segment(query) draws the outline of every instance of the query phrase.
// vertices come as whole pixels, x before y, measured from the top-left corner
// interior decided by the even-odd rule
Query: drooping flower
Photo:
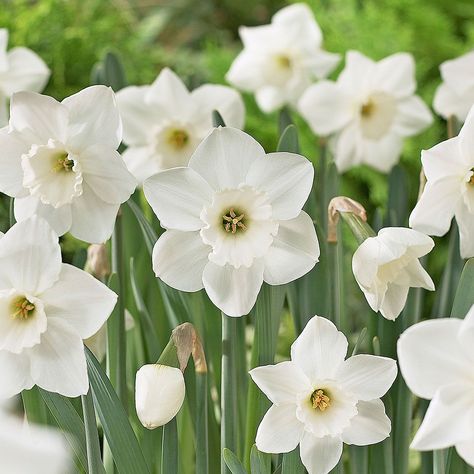
[[[345,359],[348,346],[346,337],[327,319],[315,315],[291,347],[291,361],[256,368],[250,371],[251,377],[273,404],[264,417],[257,430],[256,443],[258,450],[269,453],[284,453],[292,451],[299,445],[301,459],[309,474],[327,474],[338,462],[342,453],[343,443],[361,446],[377,443],[389,436],[392,424],[385,413],[384,404],[380,399],[392,385],[397,373],[396,362],[388,358],[362,354]]]
[[[162,170],[180,166],[187,166],[190,158],[199,143],[208,135],[212,128],[212,110],[218,110],[227,125],[237,128],[244,128],[245,108],[239,93],[230,87],[213,84],[205,84],[190,92],[180,78],[168,68],[164,68],[151,86],[131,86],[123,89],[117,93],[117,99],[124,126],[124,142],[128,147],[123,156],[128,168],[140,182]]]
[[[30,92],[20,92],[12,95],[10,125],[0,130],[0,191],[15,198],[15,216],[18,222],[38,214],[46,219],[60,236],[69,231],[76,237],[87,242],[100,243],[108,239],[112,233],[120,204],[126,201],[134,190],[136,183],[116,150],[121,140],[121,123],[112,89],[102,86],[91,86],[59,103],[53,98]]]
[[[137,415],[143,425],[149,429],[154,429],[167,423],[177,415],[184,401],[185,395],[185,383],[183,373],[179,368],[158,364],[147,364],[139,369],[136,376],[135,398]]]
[[[474,50],[455,59],[446,61],[440,65],[440,70],[443,83],[437,88],[434,99],[433,106],[436,112],[447,120],[452,115],[462,122],[465,120],[471,107],[474,103]]]
[[[459,227],[461,257],[466,258],[474,256],[474,113],[474,106],[473,106],[458,136],[442,142],[428,150],[423,150],[421,157],[424,172],[427,182],[420,199],[410,216],[409,223],[412,228],[430,235],[440,236],[446,234],[454,216]]]
[[[389,227],[380,230],[376,237],[369,237],[361,244],[353,255],[352,266],[354,275],[370,306],[375,312],[379,311],[386,319],[395,320],[401,312],[405,305],[410,287],[419,287],[434,291],[434,285],[431,278],[421,264],[418,259],[432,250],[434,243],[431,238],[419,232],[406,228]]]
[[[458,453],[467,463],[474,467],[474,376],[472,368],[474,363],[474,305],[463,320],[455,318],[446,318],[427,320],[410,327],[401,336],[398,342],[398,354],[401,372],[409,388],[415,395],[431,401],[422,423],[410,447],[419,451],[443,449],[454,445]]]
[[[404,137],[415,135],[432,123],[432,115],[425,103],[416,95],[415,66],[413,58],[409,53],[398,53],[387,57],[377,62],[356,51],[349,51],[346,56],[346,65],[336,81],[323,81],[309,87],[298,102],[298,109],[316,134],[331,137],[330,143],[338,170],[342,172],[360,164],[364,163],[382,172],[388,172],[398,161],[401,153]]]
[[[43,426],[26,425],[20,420],[9,414],[4,410],[0,408],[0,449],[1,471],[6,474],[25,474],[29,473],[42,474],[63,474],[70,471],[71,466],[70,457],[63,438],[61,434]]]
[[[7,52],[8,38],[8,30],[0,27],[0,127],[5,126],[8,122],[8,100],[15,92],[24,91],[41,92],[45,86],[50,76],[50,71],[42,59],[35,53],[31,50],[25,47],[15,47]]]
[[[270,24],[256,27],[240,27],[239,32],[244,48],[232,64],[226,78],[232,85],[245,91],[254,93],[258,106],[265,112],[271,112],[287,104],[295,106],[302,93],[312,82],[314,78],[321,79],[327,76],[336,66],[341,58],[338,54],[328,53],[322,49],[322,33],[309,7],[301,2],[284,8],[274,15]]]
[[[89,387],[84,349],[82,340],[96,333],[109,316],[116,303],[117,295],[89,274],[70,265],[62,263],[58,237],[43,218],[33,217],[13,226],[0,240],[0,372],[3,380],[0,386],[0,398],[7,398],[36,385],[47,390],[72,397],[87,393]]]
[[[312,219],[301,209],[309,194],[313,179],[313,167],[305,157],[290,153],[271,153],[267,155],[259,143],[242,131],[226,127],[218,127],[199,145],[186,168],[177,168],[161,172],[144,182],[145,195],[166,231],[159,239],[153,250],[153,267],[156,275],[169,285],[182,291],[194,292],[204,288],[215,305],[230,316],[246,315],[253,307],[263,281],[273,285],[285,284],[305,275],[319,259],[319,246]]]

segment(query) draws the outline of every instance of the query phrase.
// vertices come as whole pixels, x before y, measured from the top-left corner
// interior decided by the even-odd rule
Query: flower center
[[[369,100],[369,101],[363,104],[360,109],[360,113],[363,118],[367,118],[371,116],[373,114],[375,106],[374,102],[370,99]]]
[[[361,130],[364,137],[373,140],[378,140],[386,134],[392,125],[396,112],[396,101],[392,96],[384,92],[374,92],[358,107],[361,123]]]
[[[26,297],[20,296],[12,301],[11,306],[11,317],[14,319],[23,320],[27,320],[33,316],[35,309],[35,305],[29,301]]]
[[[54,165],[53,166],[53,171],[58,172],[71,172],[73,168],[74,164],[74,161],[68,158],[68,153],[64,152],[59,154]]]
[[[291,59],[287,56],[283,54],[280,54],[275,57],[276,61],[279,67],[283,69],[291,69],[292,64]]]
[[[331,406],[331,400],[327,393],[329,393],[323,389],[316,389],[312,394],[310,398],[311,404],[314,409],[318,409],[323,412],[324,411]]]
[[[471,175],[468,181],[469,186],[470,185],[473,185],[474,187],[474,168],[473,168],[469,171],[471,171]]]
[[[181,149],[185,147],[189,141],[189,134],[185,130],[179,129],[171,129],[168,133],[167,141],[170,145],[176,149]]]
[[[242,213],[236,212],[232,206],[227,213],[222,216],[223,220],[223,225],[226,232],[234,234],[238,231],[241,232],[246,230],[247,228],[243,221],[245,215]]]

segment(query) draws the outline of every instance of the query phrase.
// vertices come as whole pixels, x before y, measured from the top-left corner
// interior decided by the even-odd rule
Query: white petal
[[[69,118],[69,113],[67,108],[51,97],[45,96],[31,92],[18,92],[13,95],[11,99],[11,109],[10,124],[11,128],[21,133],[21,137],[26,143],[39,145],[47,143],[49,139],[53,139],[63,143],[66,141]]]
[[[157,277],[161,278],[168,285],[179,290],[191,292],[198,291],[203,288],[203,272],[206,265],[209,261],[208,255],[212,250],[210,246],[204,244],[199,233],[200,232],[186,232],[171,230],[167,230],[158,240],[153,249],[153,268]]]
[[[474,160],[472,155],[472,151],[474,147],[474,140],[473,136],[474,126],[474,107],[471,107],[467,117],[464,124],[459,133],[459,146],[461,153],[465,159],[466,163],[470,166],[474,166]]]
[[[252,164],[256,161],[264,157],[265,153],[261,145],[249,135],[237,129],[226,127],[220,127],[213,130],[209,136],[200,144],[190,159],[189,166],[202,176],[214,190],[220,190],[228,188],[235,188],[239,185],[245,182],[247,175]]]
[[[53,286],[42,293],[41,298],[45,305],[45,310],[48,316],[65,320],[76,332],[83,339],[90,337],[99,330],[109,317],[117,301],[117,295],[101,282],[82,270],[67,264],[62,264],[59,279]]]
[[[128,148],[123,152],[122,157],[128,169],[133,175],[138,182],[142,184],[146,179],[154,175],[160,171],[162,171],[160,164],[160,160],[158,155],[152,151],[151,147],[145,146],[135,147],[133,146]]]
[[[112,234],[120,204],[110,204],[105,202],[97,196],[87,183],[83,182],[83,194],[72,202],[71,208],[72,216],[72,224],[70,230],[71,234],[77,238],[86,242],[93,243],[102,243],[108,240]]]
[[[7,127],[0,129],[0,147],[1,151],[0,158],[0,191],[12,197],[22,197],[28,194],[23,185],[23,170],[21,164],[21,155],[30,151],[27,145],[19,139],[18,135],[13,131],[9,132]]]
[[[226,126],[242,129],[244,127],[245,113],[245,107],[240,94],[235,90],[226,86],[214,84],[205,84],[194,90],[191,94],[192,99],[198,104],[201,111],[201,121],[204,123],[208,122],[211,129],[212,123],[212,111],[216,110],[221,114]]]
[[[136,374],[135,395],[136,411],[141,422],[147,429],[154,429],[167,423],[178,413],[184,401],[185,395],[185,382],[182,372],[178,368],[157,364],[149,364],[140,368]]]
[[[337,379],[343,384],[344,388],[355,395],[358,400],[369,401],[383,396],[389,389],[395,380],[397,373],[397,367],[396,363],[393,359],[364,354],[360,354],[349,358],[341,364],[337,373]]]
[[[400,314],[405,306],[407,299],[409,290],[409,286],[405,285],[399,285],[395,283],[388,283],[387,288],[383,297],[380,307],[378,309],[384,318],[394,321]]]
[[[458,340],[458,332],[461,326],[461,321],[457,319],[446,318],[442,319],[424,321],[413,326],[406,330],[400,337],[397,344],[397,348],[401,372],[410,390],[416,395],[423,398],[431,399],[440,385],[446,385],[459,382],[468,377],[471,371]]]
[[[270,113],[275,111],[282,107],[287,101],[286,95],[282,89],[278,87],[270,85],[266,85],[257,89],[255,95],[255,99],[260,109],[265,113]]]
[[[332,143],[332,147],[334,150],[334,158],[337,168],[340,173],[344,172],[355,166],[359,165],[361,161],[360,155],[358,152],[360,145],[361,147],[359,132],[355,123],[349,125],[338,134],[334,139]]]
[[[281,220],[293,219],[299,215],[302,208],[307,199],[312,187],[314,172],[311,162],[302,156],[297,154],[282,152],[268,154],[262,159],[256,160],[250,167],[247,177],[246,182],[257,189],[266,192],[270,199],[272,207],[272,215],[274,219]]]
[[[440,180],[451,177],[455,177],[462,180],[466,174],[467,168],[469,165],[464,159],[460,146],[460,142],[458,137],[454,137],[438,144],[428,150],[423,150],[421,156],[424,171],[428,181],[433,181]]]
[[[343,362],[346,355],[348,345],[347,340],[343,333],[338,331],[335,325],[327,319],[319,316],[314,316],[307,324],[303,331],[291,346],[291,360],[298,365],[312,382],[319,380],[332,379]]]
[[[411,136],[419,133],[427,127],[433,122],[433,117],[428,107],[420,97],[416,96],[411,96],[402,100],[397,103],[397,113],[395,118],[394,129],[397,133],[403,136]]]
[[[466,205],[464,203],[461,205],[459,205],[457,210],[455,214],[457,224],[458,223],[460,239],[460,253],[462,258],[466,259],[474,256],[474,216],[469,211]]]
[[[249,372],[253,380],[257,385],[273,403],[278,405],[285,404],[296,404],[297,400],[297,395],[302,392],[306,392],[311,393],[312,389],[309,380],[297,365],[291,361],[287,361],[272,365],[256,367]]]
[[[359,94],[367,89],[371,77],[373,76],[376,62],[357,51],[350,50],[346,54],[345,66],[338,78],[337,83],[343,87],[347,93]]]
[[[336,53],[332,53],[322,50],[318,50],[317,53],[313,53],[310,58],[305,59],[305,64],[310,67],[311,71],[317,79],[322,79],[326,77],[334,70],[341,60],[341,55]]]
[[[411,445],[412,449],[423,450],[433,450],[446,448],[471,438],[473,433],[474,414],[472,409],[474,402],[474,393],[468,389],[469,385],[465,384],[458,385],[446,385],[441,387],[436,393],[428,408],[423,421]],[[443,384],[448,381],[443,380]]]
[[[21,354],[14,354],[7,351],[0,351],[0,372],[2,375],[2,382],[0,385],[0,400],[11,397],[18,394],[23,390],[33,388],[34,383],[30,375],[30,364],[28,356],[25,353]]]
[[[391,422],[385,413],[385,408],[383,402],[379,399],[368,401],[359,401],[357,405],[358,413],[355,417],[351,419],[351,426],[345,430],[342,435],[342,440],[347,444],[351,444],[359,446],[363,446],[377,443],[384,440],[389,436],[391,429]]]
[[[264,276],[264,281],[272,285],[286,284],[304,275],[313,268],[319,259],[320,252],[318,240],[314,226],[311,217],[302,210],[297,218],[286,221],[279,221],[278,234],[274,237],[272,245],[264,258],[265,267]]]
[[[305,43],[313,43],[319,46],[322,41],[322,33],[318,24],[310,7],[303,3],[296,3],[282,8],[275,13],[272,18],[272,24],[289,28],[295,28],[298,33],[299,31],[299,38]]]
[[[340,438],[327,436],[323,438],[318,438],[306,431],[300,444],[300,455],[302,462],[309,473],[314,474],[328,474],[338,463],[342,455],[343,443]]]
[[[474,345],[471,343],[474,339],[474,303],[468,312],[465,317],[460,327],[458,336],[459,340],[467,354],[470,354],[474,360]]]
[[[203,280],[204,286],[208,295],[212,302],[228,316],[242,316],[248,314],[254,305],[263,282],[263,274],[264,266],[262,260],[255,260],[253,265],[249,268],[242,266],[237,269],[230,265],[220,266],[210,262],[204,267]]]
[[[136,185],[136,180],[128,170],[122,158],[118,152],[106,145],[98,144],[90,147],[83,151],[80,156],[80,163],[84,179],[97,195],[104,201],[110,204],[124,203],[128,199],[135,189]]]
[[[59,318],[48,318],[48,330],[43,334],[41,343],[28,351],[30,359],[32,380],[40,387],[51,392],[55,392],[68,397],[75,397],[86,394],[89,388],[86,362],[83,343],[80,337],[67,322]]]
[[[389,133],[378,140],[363,139],[361,154],[362,156],[362,162],[371,166],[382,173],[389,173],[393,166],[398,163],[403,146],[403,141],[397,134]]]
[[[8,53],[8,71],[3,74],[0,73],[0,79],[2,90],[5,94],[9,96],[15,92],[24,91],[41,92],[44,88],[50,76],[50,71],[42,59],[30,49],[23,47],[17,47],[11,49]]]
[[[416,258],[422,257],[431,251],[434,247],[434,242],[432,238],[420,232],[415,231],[415,230],[403,227],[388,227],[380,230],[378,234],[385,244],[388,247],[393,249],[397,245],[402,247],[400,251],[410,256]]]
[[[160,172],[145,181],[143,187],[145,195],[150,205],[164,227],[185,231],[199,230],[204,224],[200,217],[203,207],[210,204],[212,200],[212,190],[204,179],[191,168],[176,168]]]
[[[303,94],[298,103],[298,109],[310,126],[314,133],[324,136],[331,134],[342,129],[350,122],[353,117],[353,109],[351,99],[344,92],[338,84],[330,81],[322,81],[309,87]]]
[[[61,252],[57,236],[45,220],[38,217],[33,217],[25,221],[15,224],[3,237],[0,241],[0,287],[4,289],[14,288],[18,291],[22,291],[34,296],[48,288],[57,280],[61,266]]]
[[[464,94],[460,94],[446,83],[442,83],[437,87],[433,102],[433,107],[437,114],[441,115],[443,118],[448,119],[450,116],[455,115],[459,121],[464,122],[472,105],[474,102],[474,87]]]
[[[67,146],[74,150],[80,150],[88,147],[94,144],[101,144],[116,149],[120,143],[122,138],[122,126],[120,117],[114,94],[110,87],[99,85],[95,85],[87,88],[63,100],[62,103],[69,111],[69,118],[68,137]]]
[[[291,451],[297,447],[304,432],[304,425],[295,416],[296,406],[292,404],[279,406],[273,405],[264,416],[257,430],[256,439],[256,444],[258,449],[263,452],[270,453],[286,453]]]
[[[472,467],[474,467],[474,436],[468,440],[456,443],[456,450],[459,456],[467,463]]]
[[[413,56],[408,53],[397,53],[387,57],[376,63],[371,81],[374,88],[389,93],[398,98],[402,98],[414,94],[416,88],[415,73],[415,64]]]
[[[242,90],[252,92],[257,90],[262,84],[264,80],[263,75],[260,73],[263,66],[261,56],[253,54],[249,51],[244,50],[235,58],[229,70],[226,75],[226,79],[229,83]],[[238,32],[253,28],[240,27]]]

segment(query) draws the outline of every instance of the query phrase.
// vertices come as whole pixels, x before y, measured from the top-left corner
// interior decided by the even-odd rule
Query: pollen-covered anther
[[[74,165],[74,161],[68,158],[68,154],[66,153],[61,153],[56,160],[56,161],[53,167],[53,171],[57,172],[61,172],[63,171],[67,172],[72,171],[72,169]]]
[[[242,221],[246,215],[242,214],[238,215],[237,214],[234,209],[235,208],[230,208],[226,215],[223,216],[224,224],[224,228],[226,232],[235,234],[239,228],[243,231],[246,230],[246,226]]]
[[[474,168],[472,168],[471,171],[472,173],[468,182],[468,184],[473,185],[474,185]]]
[[[312,394],[310,399],[311,401],[312,407],[315,409],[319,409],[320,411],[324,411],[331,406],[331,400],[329,396],[327,395],[323,389],[316,389]]]
[[[168,140],[169,144],[173,146],[174,148],[179,149],[183,148],[188,142],[189,141],[189,137],[188,133],[184,130],[178,129],[174,129],[169,133],[168,138]]]
[[[360,111],[360,113],[363,118],[367,118],[371,116],[373,114],[375,106],[374,102],[371,100],[369,100],[361,106]]]
[[[284,69],[290,69],[292,64],[291,61],[291,59],[287,56],[283,54],[276,56],[276,60],[279,66]]]
[[[29,319],[32,315],[35,309],[35,305],[29,301],[26,297],[21,297],[17,299],[12,303],[12,310],[11,317],[14,319],[18,319],[25,320]]]

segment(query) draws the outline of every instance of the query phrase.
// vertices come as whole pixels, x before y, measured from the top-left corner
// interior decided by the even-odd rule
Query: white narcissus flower
[[[418,259],[431,251],[434,246],[433,239],[419,232],[406,228],[389,227],[380,230],[377,236],[367,238],[358,248],[353,255],[352,266],[354,275],[370,306],[375,312],[379,311],[386,319],[395,320],[404,308],[410,287],[419,287],[434,291],[434,285],[431,278],[421,264]]]
[[[192,154],[198,145],[209,133],[213,127],[212,118],[212,110],[218,110],[227,125],[236,128],[244,128],[245,108],[239,93],[233,89],[224,85],[205,84],[190,92],[179,77],[168,68],[164,68],[151,86],[131,86],[123,89],[117,93],[117,100],[124,126],[124,142],[129,148],[122,154],[128,168],[140,182],[162,170],[187,165]]]
[[[103,86],[92,86],[59,102],[50,97],[30,92],[20,92],[12,95],[10,125],[0,130],[0,191],[15,198],[15,217],[19,222],[37,214],[46,219],[60,236],[69,231],[77,238],[92,243],[102,243],[111,236],[120,204],[126,201],[135,189],[136,181],[127,169],[116,149],[120,143],[122,134],[121,122],[112,89]]]
[[[447,120],[452,115],[462,122],[465,120],[471,107],[474,103],[474,50],[455,59],[443,62],[440,66],[440,70],[443,83],[437,88],[434,99],[433,106],[436,112]]]
[[[185,383],[183,375],[180,369],[160,364],[148,364],[140,368],[136,375],[135,399],[137,415],[143,425],[149,429],[154,429],[167,423],[177,415],[183,403],[185,396]]]
[[[8,100],[14,93],[21,91],[41,92],[45,86],[50,76],[50,71],[42,59],[35,53],[31,50],[25,47],[15,47],[7,52],[8,38],[8,30],[0,27],[0,127],[5,126],[8,122],[8,110],[7,106]]]
[[[232,64],[226,78],[232,85],[245,91],[254,93],[257,103],[262,111],[271,112],[287,104],[295,105],[303,92],[312,82],[314,78],[321,79],[327,76],[336,66],[340,59],[339,55],[322,51],[322,33],[311,10],[306,4],[298,3],[283,8],[274,15],[270,24],[256,27],[240,27],[239,32],[244,48]]]
[[[467,463],[474,467],[474,374],[473,370],[474,360],[474,305],[464,319],[450,318],[427,320],[410,327],[400,336],[397,347],[401,373],[411,391],[417,396],[431,401],[422,423],[411,445],[413,449],[424,451],[443,449],[454,445],[458,453]]]
[[[346,56],[346,65],[336,81],[323,81],[309,87],[298,102],[298,109],[315,133],[322,136],[331,136],[330,144],[338,170],[343,172],[353,167],[364,163],[382,172],[388,172],[398,161],[401,153],[404,137],[415,135],[432,123],[432,115],[425,103],[416,94],[415,65],[413,57],[407,53],[398,53],[387,57],[377,62],[356,51],[349,51]]]
[[[166,231],[156,243],[153,252],[153,267],[156,275],[169,285],[182,291],[194,292],[204,288],[215,305],[229,316],[247,315],[254,305],[263,281],[273,285],[285,284],[300,277],[313,268],[319,257],[319,246],[312,219],[301,209],[311,190],[314,171],[311,163],[304,157],[290,153],[271,153],[266,155],[264,149],[252,137],[237,129],[218,127],[199,145],[186,168],[177,168],[161,172],[144,182],[145,195]]]
[[[388,358],[369,355],[356,355],[345,360],[348,346],[346,337],[327,319],[315,315],[291,347],[291,361],[256,368],[250,371],[251,377],[273,404],[264,417],[257,431],[256,442],[258,450],[269,453],[284,453],[292,451],[299,445],[301,460],[310,474],[327,474],[338,462],[342,453],[343,443],[361,446],[377,443],[389,436],[391,423],[385,412],[384,405],[380,398],[388,391],[397,374],[396,362]]]
[[[474,106],[473,106],[458,136],[442,142],[428,150],[423,150],[421,158],[427,182],[421,197],[410,216],[409,223],[412,228],[430,235],[439,236],[446,234],[454,216],[459,227],[460,241],[460,253],[463,258],[468,258],[474,256]]]
[[[0,371],[1,375],[0,398],[8,398],[36,385],[49,391],[72,397],[87,393],[89,386],[83,340],[96,333],[108,318],[116,303],[117,295],[97,280],[82,270],[61,262],[61,253],[57,236],[43,218],[35,217],[16,224],[0,239]]]

